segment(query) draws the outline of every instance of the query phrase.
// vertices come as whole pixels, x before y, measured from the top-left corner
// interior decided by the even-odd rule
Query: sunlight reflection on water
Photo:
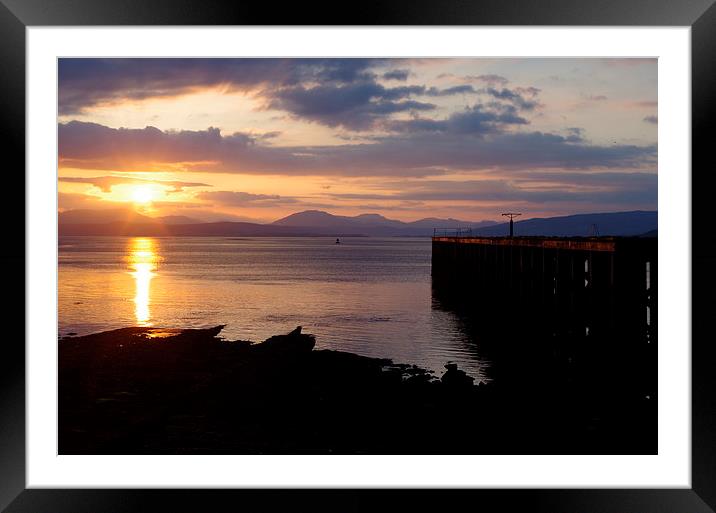
[[[150,285],[161,258],[155,251],[155,245],[153,239],[149,238],[133,238],[129,240],[126,258],[130,267],[133,271],[129,273],[135,278],[135,294],[134,298],[135,308],[135,314],[137,325],[142,326],[151,326],[150,317],[151,319],[150,308],[151,300]]]

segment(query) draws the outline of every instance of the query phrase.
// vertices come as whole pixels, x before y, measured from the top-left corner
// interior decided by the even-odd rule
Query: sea
[[[479,341],[472,339],[459,316],[443,307],[433,296],[431,284],[431,238],[399,238],[348,237],[339,239],[325,237],[97,237],[60,237],[58,243],[58,336],[83,335],[129,326],[172,328],[196,328],[226,325],[220,336],[226,339],[260,342],[273,335],[286,333],[301,325],[304,332],[316,335],[316,348],[346,351],[366,356],[392,359],[396,363],[415,365],[442,375],[446,363],[453,362],[478,381],[490,382],[490,362],[481,354]]]

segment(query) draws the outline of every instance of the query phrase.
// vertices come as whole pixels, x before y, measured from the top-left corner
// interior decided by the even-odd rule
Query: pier
[[[602,340],[627,340],[629,345],[656,344],[657,324],[657,239],[634,237],[592,237],[566,238],[544,237],[475,237],[458,233],[451,235],[435,235],[432,240],[432,272],[434,287],[453,289],[487,315],[497,314],[500,322],[539,325],[557,334],[598,338]]]

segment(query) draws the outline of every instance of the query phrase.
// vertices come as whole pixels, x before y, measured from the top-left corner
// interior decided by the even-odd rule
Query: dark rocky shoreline
[[[315,338],[297,331],[256,344],[246,341],[227,341],[218,337],[223,325],[208,329],[172,330],[149,328],[126,328],[80,337],[66,337],[59,340],[59,454],[553,454],[654,453],[655,437],[644,435],[644,427],[652,415],[617,405],[608,420],[595,415],[591,405],[580,399],[581,390],[568,388],[557,392],[538,387],[508,386],[494,383],[477,385],[452,364],[440,378],[418,367],[338,351],[314,350]]]

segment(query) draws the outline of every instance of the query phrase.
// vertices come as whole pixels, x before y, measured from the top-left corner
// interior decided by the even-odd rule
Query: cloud
[[[383,79],[388,80],[406,81],[410,73],[408,69],[396,69],[384,73],[382,76]]]
[[[61,58],[58,65],[59,99],[59,113],[63,115],[76,114],[96,105],[117,102],[124,100],[144,100],[150,98],[176,96],[211,87],[221,87],[231,91],[248,91],[260,87],[278,87],[310,82],[316,83],[351,82],[358,80],[373,80],[375,75],[370,68],[387,64],[385,59],[301,59],[248,58],[244,59],[224,58],[114,58],[106,59],[84,58]]]
[[[506,109],[502,112],[486,109],[482,104],[477,104],[462,111],[451,114],[447,119],[437,120],[422,118],[416,118],[408,120],[394,121],[386,123],[386,127],[394,131],[411,133],[420,132],[437,132],[457,134],[474,134],[478,135],[501,132],[507,125],[515,125],[528,124],[527,120],[517,115],[514,110]],[[503,106],[495,105],[498,109]]]
[[[58,209],[62,211],[67,210],[97,208],[115,208],[122,203],[106,201],[95,196],[78,193],[74,193],[58,192]]]
[[[654,124],[654,125],[658,124],[658,117],[655,115],[651,115],[643,118],[643,121],[650,124]]]
[[[212,207],[235,209],[259,209],[263,208],[270,209],[280,209],[293,211],[297,211],[309,209],[320,209],[335,210],[347,207],[339,203],[320,201],[310,198],[302,198],[269,194],[256,194],[240,191],[213,191],[211,192],[201,192],[196,195],[195,198],[209,203]],[[203,202],[200,206],[207,206]],[[347,208],[355,208],[351,206]]]
[[[510,102],[520,110],[531,111],[542,105],[535,99],[541,90],[533,87],[509,89],[507,88],[497,89],[493,87],[489,87],[478,91],[478,92],[492,96],[499,100],[504,100]],[[530,99],[526,98],[528,95]]]
[[[331,194],[330,197],[339,200],[364,200],[438,202],[498,202],[513,203],[522,202],[538,204],[547,203],[574,203],[623,205],[636,204],[656,208],[657,196],[657,175],[653,173],[635,173],[613,172],[591,173],[554,173],[536,172],[514,177],[510,179],[490,179],[454,181],[438,180],[417,180],[383,184],[386,189],[399,188],[400,192]]]
[[[541,91],[541,89],[534,87],[530,86],[528,87],[516,87],[514,90],[516,93],[525,96],[536,97]]]
[[[378,119],[398,112],[431,110],[437,108],[433,104],[404,99],[417,94],[422,94],[426,89],[422,86],[406,86],[387,88],[373,81],[365,81],[343,85],[326,84],[308,88],[301,85],[277,89],[264,94],[270,99],[267,107],[286,111],[299,118],[317,122],[332,127],[340,126],[354,130],[366,130],[372,128]]]
[[[413,85],[390,87],[378,83],[378,79],[405,81],[411,72],[405,66],[411,60],[403,59],[135,59],[94,59],[70,58],[59,61],[59,109],[62,116],[80,113],[94,106],[124,101],[175,96],[200,91],[211,87],[231,92],[251,92],[254,98],[263,101],[263,108],[282,111],[298,119],[353,131],[367,131],[399,114],[434,111],[438,105],[415,99],[420,96],[441,97],[463,94],[489,94],[497,100],[509,103],[524,111],[531,111],[540,105],[536,99],[539,90],[533,87],[496,89],[492,86],[504,86],[508,80],[498,75],[478,75],[470,78],[489,85],[486,89],[477,90],[471,85],[465,84],[442,88]],[[379,75],[375,70],[385,70]]]
[[[429,96],[448,96],[452,95],[461,94],[476,93],[477,91],[470,85],[459,85],[443,89],[439,89],[435,87],[431,87],[425,91],[425,94]]]
[[[283,133],[280,131],[270,131],[256,136],[256,138],[262,140],[266,140],[273,139],[278,137]]]
[[[359,131],[372,129],[379,125],[383,127],[392,125],[389,120],[392,114],[404,112],[422,112],[435,110],[437,105],[406,99],[415,96],[441,97],[478,92],[470,85],[460,85],[442,89],[415,85],[387,88],[373,81],[368,81],[343,85],[328,84],[308,88],[297,86],[279,89],[265,93],[270,99],[267,107],[286,111],[298,118],[310,120],[332,127],[340,126],[349,129]],[[508,100],[525,109],[533,109],[538,103],[525,99],[518,93],[512,93]],[[525,94],[536,94],[539,90],[528,87]]]
[[[487,74],[489,75],[467,75],[459,76],[452,73],[442,73],[436,77],[439,79],[448,78],[465,82],[479,82],[487,85],[491,87],[505,87],[510,81],[501,75]]]
[[[117,185],[142,183],[157,184],[163,186],[167,186],[172,188],[167,192],[180,192],[189,187],[211,187],[211,185],[205,183],[143,179],[129,177],[113,176],[102,176],[100,177],[92,177],[88,178],[82,177],[59,177],[60,182],[91,184],[104,192],[110,192],[113,187]]]
[[[568,134],[565,138],[566,141],[572,143],[580,143],[585,142],[584,134],[585,132],[583,128],[577,127],[569,127],[564,130]]]
[[[494,87],[495,86],[505,86],[509,81],[508,79],[502,76],[494,74],[483,74],[475,76],[473,75],[467,76],[464,78],[471,80],[482,82]]]
[[[296,198],[277,195],[255,194],[238,191],[212,191],[210,192],[201,192],[195,195],[197,199],[214,202],[223,205],[237,207],[274,207],[278,205],[295,204],[300,202]]]
[[[521,120],[476,106],[442,120],[405,120],[413,124],[396,125],[391,128],[401,131],[385,136],[375,136],[367,143],[326,146],[267,146],[246,133],[223,134],[215,128],[199,131],[162,131],[151,126],[141,129],[115,129],[97,124],[73,121],[58,126],[60,166],[118,171],[183,170],[214,172],[289,175],[376,176],[425,176],[445,173],[449,170],[540,168],[585,169],[593,168],[632,169],[656,166],[656,145],[641,146],[612,144],[604,146],[588,144],[578,136],[538,132],[515,132],[503,130],[509,126],[525,125]]]
[[[211,127],[204,131],[163,131],[151,126],[141,129],[110,128],[99,124],[73,121],[68,123],[59,125],[58,132],[60,163],[66,167],[75,167],[92,168],[96,163],[97,169],[136,170],[147,164],[175,164],[179,163],[198,164],[202,167],[211,167],[215,159],[224,160],[231,154],[239,154],[257,141],[250,134],[238,133],[222,137],[219,129]]]
[[[434,133],[420,133],[386,137],[378,144],[343,149],[339,152],[341,158],[364,166],[378,166],[387,170],[388,174],[402,168],[431,171],[435,174],[445,173],[448,169],[461,170],[477,170],[495,168],[505,170],[532,168],[575,169],[634,168],[653,167],[656,163],[656,146],[614,145],[601,146],[577,142],[571,142],[571,138],[555,134],[539,132],[508,132],[476,137],[470,134]]]

